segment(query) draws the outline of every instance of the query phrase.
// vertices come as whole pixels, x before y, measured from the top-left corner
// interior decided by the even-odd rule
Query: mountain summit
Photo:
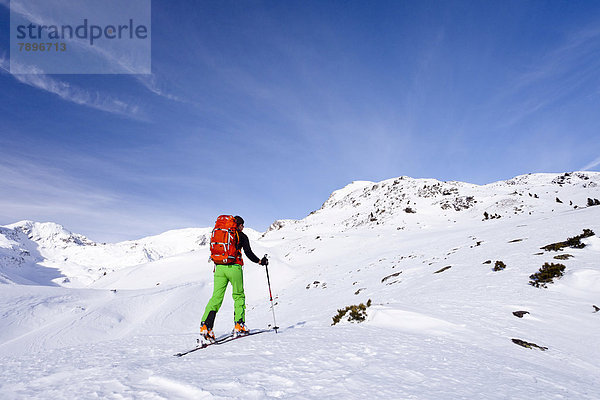
[[[537,215],[581,209],[600,203],[600,172],[573,172],[561,174],[540,173],[518,176],[509,180],[480,185],[454,181],[444,182],[433,179],[416,179],[408,177],[399,177],[378,182],[356,181],[333,193],[320,209],[301,220],[280,220],[273,223],[268,231],[278,230],[284,226],[293,226],[300,231],[321,229],[341,232],[362,227],[374,228],[378,226],[392,227],[397,229],[433,227],[447,227],[457,223],[469,223],[474,220],[485,220],[518,217],[524,215]]]

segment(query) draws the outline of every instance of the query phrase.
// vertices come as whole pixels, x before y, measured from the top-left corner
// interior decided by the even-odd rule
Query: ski
[[[198,340],[198,345],[194,348],[193,349],[178,353],[174,354],[174,356],[180,357],[204,348],[217,343],[220,341],[225,340],[231,337],[233,337],[233,333],[229,333],[220,336],[215,339],[215,341],[211,342],[201,342],[199,338]]]
[[[179,357],[186,355],[199,350],[203,349],[212,345],[218,345],[226,343],[237,339],[262,333],[271,331],[273,329],[254,329],[256,330],[251,330],[245,335],[234,336],[233,333],[224,334],[215,339],[215,341],[207,343],[202,343],[193,349],[178,353],[174,354],[174,356]]]
[[[230,336],[214,343],[218,345],[222,344],[238,339],[262,333],[271,331],[273,329],[257,329],[255,330],[250,330],[249,333],[242,335],[237,336],[229,335]]]

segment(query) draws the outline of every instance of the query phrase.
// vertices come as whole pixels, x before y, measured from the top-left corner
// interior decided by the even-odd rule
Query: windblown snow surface
[[[194,347],[203,310],[212,292],[212,265],[207,262],[209,228],[188,229],[134,241],[112,244],[96,243],[55,224],[25,221],[0,228],[0,394],[1,399],[330,399],[600,399],[600,312],[594,312],[600,305],[600,210],[593,199],[600,198],[600,173],[583,172],[564,174],[532,174],[483,186],[403,177],[380,182],[356,182],[332,194],[323,207],[302,220],[277,220],[265,234],[251,232],[252,247],[258,256],[267,253],[279,333],[270,332],[203,349],[178,359],[174,354]],[[246,262],[247,324],[252,328],[266,328],[273,322],[264,267]],[[530,278],[545,262],[565,264],[564,275],[541,289],[529,284]],[[332,317],[347,306],[370,301],[365,322],[357,323],[346,320],[332,326]],[[233,306],[229,288],[215,327],[217,335],[231,331]],[[598,234],[581,239],[585,247],[548,251],[540,248],[582,234],[586,228]],[[502,261],[507,268],[494,272],[496,261]],[[512,339],[540,346],[521,347]],[[512,314],[524,310],[522,319]]]

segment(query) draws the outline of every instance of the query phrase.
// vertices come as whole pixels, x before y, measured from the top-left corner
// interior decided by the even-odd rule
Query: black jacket
[[[247,236],[247,235],[240,231],[238,231],[239,240],[237,244],[237,249],[240,250],[243,248],[244,252],[248,258],[252,261],[256,263],[259,263],[260,259],[254,254],[250,246],[249,240]]]

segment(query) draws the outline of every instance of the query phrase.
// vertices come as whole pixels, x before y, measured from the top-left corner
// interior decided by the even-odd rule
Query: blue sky
[[[483,184],[531,172],[600,170],[600,3],[595,1],[233,1],[152,1],[152,75],[10,75],[9,70],[9,1],[0,0],[0,225],[26,219],[57,222],[100,242],[131,239],[176,228],[211,225],[220,213],[242,214],[250,227],[263,231],[276,219],[301,218],[321,206],[331,192],[355,180],[381,180],[403,175]]]

